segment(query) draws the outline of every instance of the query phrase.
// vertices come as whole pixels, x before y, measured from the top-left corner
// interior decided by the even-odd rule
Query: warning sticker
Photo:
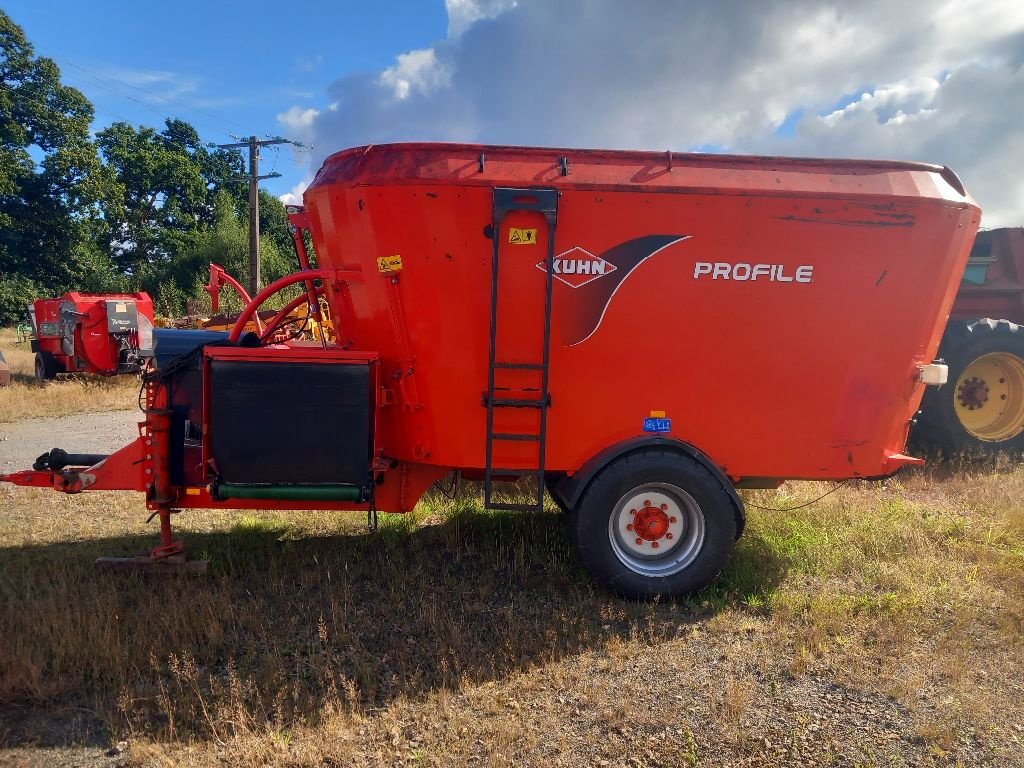
[[[378,257],[377,262],[378,270],[382,273],[391,273],[403,270],[402,256],[397,254],[390,256]]]
[[[533,228],[526,229],[520,228],[509,228],[509,244],[532,245],[536,243],[537,235],[537,229]]]

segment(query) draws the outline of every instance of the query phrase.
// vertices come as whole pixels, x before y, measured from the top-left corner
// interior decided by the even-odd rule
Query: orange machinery
[[[704,587],[722,568],[745,520],[736,487],[774,487],[787,478],[826,479],[885,476],[918,461],[902,452],[925,386],[945,380],[934,356],[978,225],[980,210],[947,167],[910,163],[425,144],[355,147],[328,157],[293,215],[311,234],[319,264],[276,282],[255,296],[228,336],[157,330],[155,370],[146,376],[146,417],[134,444],[88,467],[40,456],[34,470],[0,476],[0,480],[67,491],[137,489],[161,518],[163,539],[152,560],[181,557],[170,531],[170,511],[197,507],[410,511],[430,485],[454,471],[482,483],[489,508],[540,508],[546,488],[569,516],[571,535],[581,560],[604,585],[633,598],[682,594]],[[288,306],[258,336],[241,332],[253,313],[276,291],[299,282],[307,287],[296,303],[325,297],[338,335],[334,343],[266,343]],[[522,477],[535,478],[537,494],[521,505],[496,492],[499,482]],[[314,435],[323,447],[314,457],[293,447]]]

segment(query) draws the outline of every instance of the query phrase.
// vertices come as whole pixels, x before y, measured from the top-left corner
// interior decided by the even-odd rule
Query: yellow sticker
[[[391,273],[403,270],[402,256],[396,254],[392,256],[378,257],[377,260],[377,264],[378,268],[381,273]]]
[[[650,410],[650,418],[666,418],[666,411],[662,410]]]
[[[186,487],[185,490],[186,495],[192,496],[196,496],[200,495],[203,489],[199,487]]]
[[[120,302],[115,304],[115,312],[122,313],[127,311],[126,307],[126,303]]]
[[[537,235],[537,230],[534,228],[527,229],[517,228],[509,228],[509,244],[532,245],[536,243]]]

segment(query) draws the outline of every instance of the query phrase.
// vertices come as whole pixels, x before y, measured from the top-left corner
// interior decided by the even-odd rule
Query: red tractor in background
[[[153,304],[147,293],[97,295],[69,292],[58,298],[36,300],[28,308],[35,336],[30,345],[35,355],[35,377],[41,383],[53,379],[60,373],[90,373],[108,376],[139,372],[143,364],[143,353],[152,348]]]
[[[1024,227],[995,229],[978,233],[940,346],[939,355],[948,365],[948,384],[926,392],[913,436],[914,441],[924,448],[941,451],[947,455],[963,452],[973,453],[1024,452]]]

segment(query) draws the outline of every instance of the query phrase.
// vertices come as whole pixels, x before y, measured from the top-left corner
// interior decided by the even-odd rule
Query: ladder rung
[[[535,468],[517,468],[513,469],[507,468],[491,468],[490,472],[492,476],[522,476],[537,475],[541,474],[542,470]]]
[[[539,441],[540,437],[538,434],[514,433],[495,433],[491,435],[493,440],[514,441]]]
[[[491,404],[495,407],[519,407],[542,408],[548,406],[549,404],[547,399],[531,399],[503,398],[493,400]]]
[[[495,362],[494,367],[504,369],[538,370],[543,370],[544,368],[543,364],[535,363],[500,362]]]
[[[521,511],[535,511],[542,507],[542,505],[534,504],[527,504],[505,503],[491,502],[486,505],[486,509],[498,510]]]

